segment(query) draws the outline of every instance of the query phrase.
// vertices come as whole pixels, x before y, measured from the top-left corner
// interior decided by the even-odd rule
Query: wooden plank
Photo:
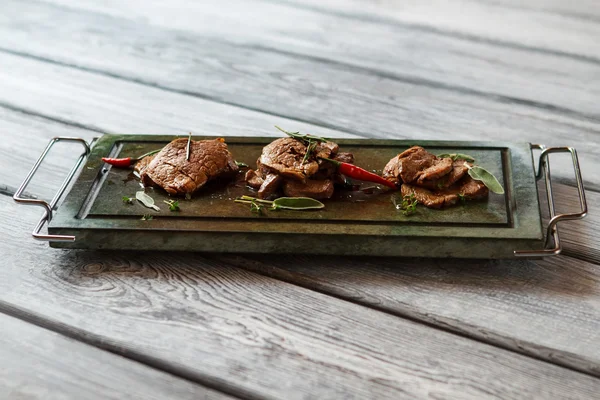
[[[594,62],[599,61],[600,48],[593,38],[598,37],[600,30],[599,18],[600,14],[597,3],[593,0],[566,2],[558,0],[539,0],[523,2],[518,0],[492,0],[484,1],[470,0],[455,2],[450,2],[443,0],[433,0],[425,2],[414,0],[399,2],[367,2],[359,0],[337,0],[322,2],[315,0],[302,1],[294,0],[283,0],[287,3],[300,7],[343,15],[356,20],[373,20],[382,23],[407,25],[421,31],[431,31],[444,35],[456,36],[473,41],[487,41],[493,44],[509,47],[519,47],[541,52],[557,53],[565,57],[579,57]]]
[[[564,254],[583,259],[600,265],[600,238],[597,233],[600,232],[600,217],[596,211],[600,209],[600,196],[597,192],[587,191],[586,196],[589,212],[585,219],[577,221],[568,221],[559,224],[559,233],[563,244]],[[571,188],[561,185],[554,185],[558,189],[553,193],[556,200],[557,212],[566,213],[578,212],[580,210],[579,199],[575,188]]]
[[[194,52],[191,47],[177,59],[145,60],[123,57],[107,54],[102,59],[102,64],[113,63],[115,69],[130,69],[133,75],[145,74],[145,79],[163,81],[163,86],[195,93],[209,92],[219,101],[234,101],[246,108],[265,108],[271,116],[254,114],[255,120],[240,119],[236,129],[221,122],[235,116],[221,113],[232,110],[209,106],[205,101],[200,108],[189,96],[180,97],[178,102],[169,103],[175,95],[133,83],[7,54],[0,54],[1,71],[11,71],[0,75],[0,103],[58,118],[75,120],[85,125],[121,132],[126,129],[141,133],[160,130],[164,133],[186,132],[190,130],[211,133],[206,127],[223,134],[244,132],[239,128],[264,120],[261,131],[273,134],[272,124],[280,123],[293,129],[302,129],[308,126],[282,119],[281,115],[333,129],[368,137],[432,139],[529,141],[549,144],[570,144],[580,148],[582,165],[588,187],[600,187],[600,177],[592,173],[600,164],[600,143],[591,139],[599,133],[596,124],[550,114],[537,110],[526,110],[518,105],[484,101],[480,99],[367,75],[361,75],[343,68],[276,54],[249,51],[252,55],[240,54],[236,49],[221,45],[209,49],[197,43],[199,49],[216,52],[215,57],[232,57],[230,61],[215,69],[193,58],[183,74],[169,69],[181,70],[181,63]],[[571,179],[572,174],[569,160],[559,159],[554,170],[555,175]],[[252,61],[263,65],[251,67],[257,72],[239,72],[236,64],[247,66]],[[282,79],[278,71],[283,62],[291,75]],[[283,87],[278,91],[265,91],[265,87]],[[319,78],[309,72],[318,68]],[[179,107],[185,98],[190,105]],[[405,93],[400,100],[398,93]],[[204,79],[193,79],[197,75]]]
[[[7,196],[0,196],[0,226],[4,226],[0,251],[6,256],[0,274],[0,303],[5,307],[34,308],[52,324],[75,331],[111,350],[121,352],[132,358],[144,357],[162,360],[200,382],[227,387],[230,393],[256,397],[289,398],[367,398],[396,399],[400,397],[489,398],[520,398],[541,397],[580,398],[591,397],[600,390],[600,380],[595,378],[373,310],[194,255],[159,253],[133,253],[57,252],[31,240],[23,225],[35,221],[35,212],[28,208],[17,208]]]
[[[152,399],[232,399],[225,395],[121,357],[95,348],[4,314],[0,314],[0,397],[4,399],[38,399],[42,400],[55,399]]]
[[[542,261],[514,261],[492,262],[464,260],[447,261],[388,258],[371,258],[280,256],[220,256],[213,257],[215,261],[232,265],[368,306],[396,315],[429,323],[498,346],[526,354],[600,377],[600,350],[596,344],[600,338],[600,293],[599,289],[600,273],[598,265],[563,256]]]
[[[595,40],[600,34],[600,23],[590,25],[594,30],[585,30],[578,21],[573,29],[561,19],[546,30],[539,26],[544,16],[530,15],[525,11],[508,10],[519,18],[508,23],[505,19],[506,8],[494,5],[463,3],[459,6],[443,1],[424,4],[420,1],[377,4],[360,4],[353,18],[345,13],[354,3],[313,2],[308,6],[303,2],[291,3],[233,0],[225,7],[218,1],[191,2],[186,0],[168,2],[142,0],[99,2],[92,1],[54,0],[54,3],[78,9],[77,19],[84,10],[97,14],[110,26],[122,25],[124,19],[135,21],[138,30],[142,19],[144,29],[156,36],[157,31],[177,31],[175,42],[194,40],[196,36],[216,38],[248,47],[256,47],[364,69],[369,73],[469,95],[476,95],[492,101],[521,102],[533,106],[551,108],[550,112],[566,112],[593,116],[597,122],[600,117],[595,101],[600,93],[600,85],[589,84],[599,80],[600,63],[566,56],[550,51],[531,50],[531,41],[538,37],[547,41],[553,51],[571,36],[567,51],[573,51],[574,45],[580,46],[586,56],[597,57],[600,50]],[[10,24],[11,49],[29,51],[60,59],[61,55],[51,51],[45,44],[23,43],[32,33],[32,27],[37,30],[44,20],[40,15],[23,12],[31,6],[19,2],[23,10],[14,9],[15,16],[6,20],[25,19],[16,36]],[[495,26],[494,35],[506,41],[515,32],[517,42],[512,46],[505,46],[481,39],[479,31],[489,29]],[[406,23],[368,18],[370,8],[380,9],[380,15],[391,9],[391,14],[406,19]],[[514,29],[514,25],[526,22],[527,29]],[[464,26],[469,31],[467,35],[456,35]],[[101,42],[114,42],[114,38],[105,38]]]

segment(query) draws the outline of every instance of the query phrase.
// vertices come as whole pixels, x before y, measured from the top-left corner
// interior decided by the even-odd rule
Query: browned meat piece
[[[154,159],[155,155],[151,155],[143,158],[136,163],[134,167],[134,170],[140,177],[144,171],[153,159]]]
[[[418,202],[430,208],[443,208],[455,205],[461,196],[466,200],[473,200],[482,199],[488,196],[489,192],[488,188],[480,181],[476,181],[469,176],[466,176],[456,184],[448,188],[433,191],[426,188],[408,184],[403,184],[401,190],[403,196],[414,194],[415,197]]]
[[[468,172],[468,168],[465,164],[465,160],[455,160],[452,164],[452,170],[447,174],[438,179],[428,180],[419,180],[418,183],[421,186],[431,189],[441,189],[446,188],[452,185],[461,179]]]
[[[337,154],[339,149],[339,144],[332,142],[322,142],[316,145],[315,152],[317,158],[331,158]]]
[[[347,163],[354,164],[354,156],[352,153],[346,152],[340,152],[334,157],[333,158],[334,160]]]
[[[276,174],[268,174],[264,180],[258,191],[258,197],[262,199],[266,199],[270,197],[277,192],[282,183],[283,179],[280,175]]]
[[[460,190],[460,194],[464,196],[467,200],[471,200],[482,199],[487,197],[489,193],[489,189],[480,181],[472,179],[470,176],[466,176],[461,182]]]
[[[305,184],[297,181],[286,180],[283,185],[283,190],[285,195],[291,197],[308,197],[316,199],[324,199],[329,198],[333,195],[334,189],[334,185],[332,180],[307,180]]]
[[[435,208],[437,209],[451,206],[457,203],[458,197],[457,192],[454,193],[441,191],[433,192],[425,188],[404,183],[406,184],[402,184],[401,191],[402,196],[409,196],[413,194],[418,202],[430,208]]]
[[[421,171],[418,176],[417,184],[421,185],[425,180],[431,180],[438,179],[450,173],[453,169],[453,162],[451,158],[444,158],[442,159],[436,158],[433,162],[431,166]]]
[[[255,171],[251,169],[250,169],[246,172],[245,176],[245,180],[249,186],[255,189],[259,189],[265,180]]]
[[[415,146],[408,149],[390,160],[383,170],[383,177],[388,180],[398,185],[402,183],[412,183],[418,180],[423,181],[437,179],[449,173],[452,169],[452,160],[449,158],[440,159],[419,146]]]
[[[319,165],[314,159],[304,162],[304,158],[307,150],[306,146],[301,142],[292,138],[280,138],[265,146],[258,162],[261,167],[266,167],[284,177],[296,180],[301,182],[305,182],[307,178],[315,174],[319,170]]]
[[[141,176],[144,184],[153,184],[161,187],[170,194],[177,195],[182,195],[195,192],[209,181],[234,174],[239,169],[227,147],[222,139],[196,141],[192,141],[190,147],[190,159],[186,161],[186,154],[187,138],[180,138],[169,143],[158,153],[143,172]]]

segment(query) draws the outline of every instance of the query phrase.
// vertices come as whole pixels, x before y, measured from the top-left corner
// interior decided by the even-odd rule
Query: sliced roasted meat
[[[390,160],[385,167],[383,171],[383,177],[397,185],[416,182],[420,184],[425,181],[437,179],[451,172],[453,167],[453,162],[451,158],[440,158],[430,153],[420,146],[413,146]]]
[[[421,185],[424,181],[438,179],[448,174],[452,171],[453,167],[453,162],[451,158],[437,158],[433,161],[431,166],[421,171],[418,175],[417,184]]]
[[[474,180],[470,176],[466,176],[456,184],[447,188],[439,190],[430,190],[426,188],[410,184],[403,184],[401,190],[402,195],[405,196],[413,194],[418,202],[430,208],[445,208],[456,204],[461,197],[466,200],[476,200],[484,198],[488,196],[489,192],[488,188],[480,181]]]
[[[140,177],[153,159],[154,159],[155,155],[150,155],[143,158],[136,163],[134,167],[134,170]]]
[[[190,156],[188,161],[186,157],[187,138],[180,138],[169,143],[158,153],[141,174],[142,180],[146,185],[156,185],[161,187],[170,194],[177,195],[191,194],[203,186],[210,180],[233,176],[239,170],[223,139],[196,141],[192,140],[190,144]]]
[[[474,200],[486,198],[489,194],[489,190],[482,181],[475,180],[470,177],[471,176],[467,176],[459,183],[461,183],[459,191],[461,195],[465,197],[465,199],[470,200]]]
[[[445,191],[432,191],[426,188],[404,183],[401,188],[401,192],[402,196],[407,196],[414,195],[416,200],[427,207],[436,209],[448,207],[454,205],[458,200],[457,192]]]
[[[334,142],[328,141],[326,142],[322,142],[318,143],[315,149],[315,153],[317,158],[332,158],[338,153],[339,149],[339,145]]]
[[[418,183],[421,186],[431,189],[441,189],[446,188],[452,185],[458,181],[465,176],[468,171],[468,168],[465,164],[465,160],[458,159],[452,162],[452,170],[447,174],[437,179],[433,179],[419,180]]]
[[[264,181],[264,179],[254,170],[250,169],[246,172],[245,176],[245,180],[248,185],[249,186],[255,189],[259,189],[262,185]]]
[[[258,162],[261,167],[266,167],[274,172],[279,174],[286,178],[294,179],[301,182],[305,182],[307,178],[315,174],[319,168],[317,161],[312,158],[305,160],[307,148],[303,143],[298,140],[291,138],[281,138],[276,140],[264,147]]]
[[[290,180],[286,180],[283,185],[284,194],[289,197],[308,197],[316,199],[324,199],[329,198],[333,195],[334,189],[334,185],[332,180],[327,179],[325,180],[307,180],[306,183]]]
[[[262,199],[266,199],[270,197],[276,193],[281,185],[283,179],[280,175],[276,174],[268,174],[264,179],[264,180],[258,191],[258,197]]]

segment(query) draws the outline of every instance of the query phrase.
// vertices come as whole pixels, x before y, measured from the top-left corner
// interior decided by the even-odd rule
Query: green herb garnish
[[[306,197],[284,197],[278,198],[273,201],[260,199],[249,196],[240,196],[233,201],[245,204],[250,204],[252,212],[260,213],[264,209],[264,205],[270,205],[269,210],[295,210],[299,211],[308,210],[321,209],[326,206],[318,200]]]
[[[416,212],[418,201],[413,193],[403,196],[401,201],[398,205],[397,198],[399,196],[392,196],[392,202],[397,210],[401,210],[404,215],[407,216],[414,214]]]
[[[466,197],[461,193],[457,193],[457,197],[458,195],[459,200],[462,204],[466,204]]]
[[[169,204],[169,210],[173,212],[177,212],[180,211],[179,202],[176,200],[164,200],[164,204],[165,202],[168,206]]]
[[[133,201],[134,199],[130,197],[124,196],[122,198],[123,203],[126,204],[133,204]]]
[[[442,153],[444,154],[440,154],[436,157],[443,158],[450,158],[454,161],[459,160],[464,160],[468,162],[475,162],[475,159],[471,156],[465,154],[459,153]]]
[[[153,216],[149,214],[144,214],[141,219],[142,220],[146,221],[148,220],[152,220],[153,218]]]
[[[237,161],[235,161],[235,164],[240,168],[248,167],[249,166],[245,163]]]
[[[308,134],[301,134],[298,132],[290,132],[283,129],[278,126],[274,126],[276,128],[287,135],[293,138],[301,141],[306,145],[307,145],[312,141],[319,143],[320,142],[325,142],[330,141],[326,138],[312,135]]]
[[[504,194],[504,190],[502,186],[494,175],[480,166],[469,166],[466,162],[465,165],[469,168],[468,173],[473,179],[481,181],[488,189],[494,193],[499,194]]]
[[[301,134],[298,132],[290,132],[283,129],[277,126],[275,126],[277,129],[291,137],[302,142],[307,148],[306,152],[303,159],[302,164],[305,164],[313,155],[318,143],[330,141],[323,137],[316,136],[308,134]]]

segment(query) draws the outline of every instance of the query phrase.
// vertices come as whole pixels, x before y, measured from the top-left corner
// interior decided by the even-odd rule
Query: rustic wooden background
[[[254,398],[258,399],[397,398],[597,398],[600,388],[600,220],[595,211],[600,203],[600,4],[595,0],[481,0],[374,1],[358,0],[242,0],[196,2],[180,0],[4,0],[0,2],[0,250],[0,399],[131,398]],[[10,197],[50,138],[59,135],[91,139],[105,133],[158,134],[203,134],[277,136],[273,124],[331,137],[530,141],[550,145],[573,145],[579,150],[590,210],[586,220],[562,225],[564,255],[540,261],[485,261],[106,252],[58,251],[32,240],[29,234],[41,211],[15,205]],[[48,200],[73,161],[75,147],[57,147],[28,191]],[[569,158],[556,156],[552,160],[559,211],[576,210],[577,202]]]

